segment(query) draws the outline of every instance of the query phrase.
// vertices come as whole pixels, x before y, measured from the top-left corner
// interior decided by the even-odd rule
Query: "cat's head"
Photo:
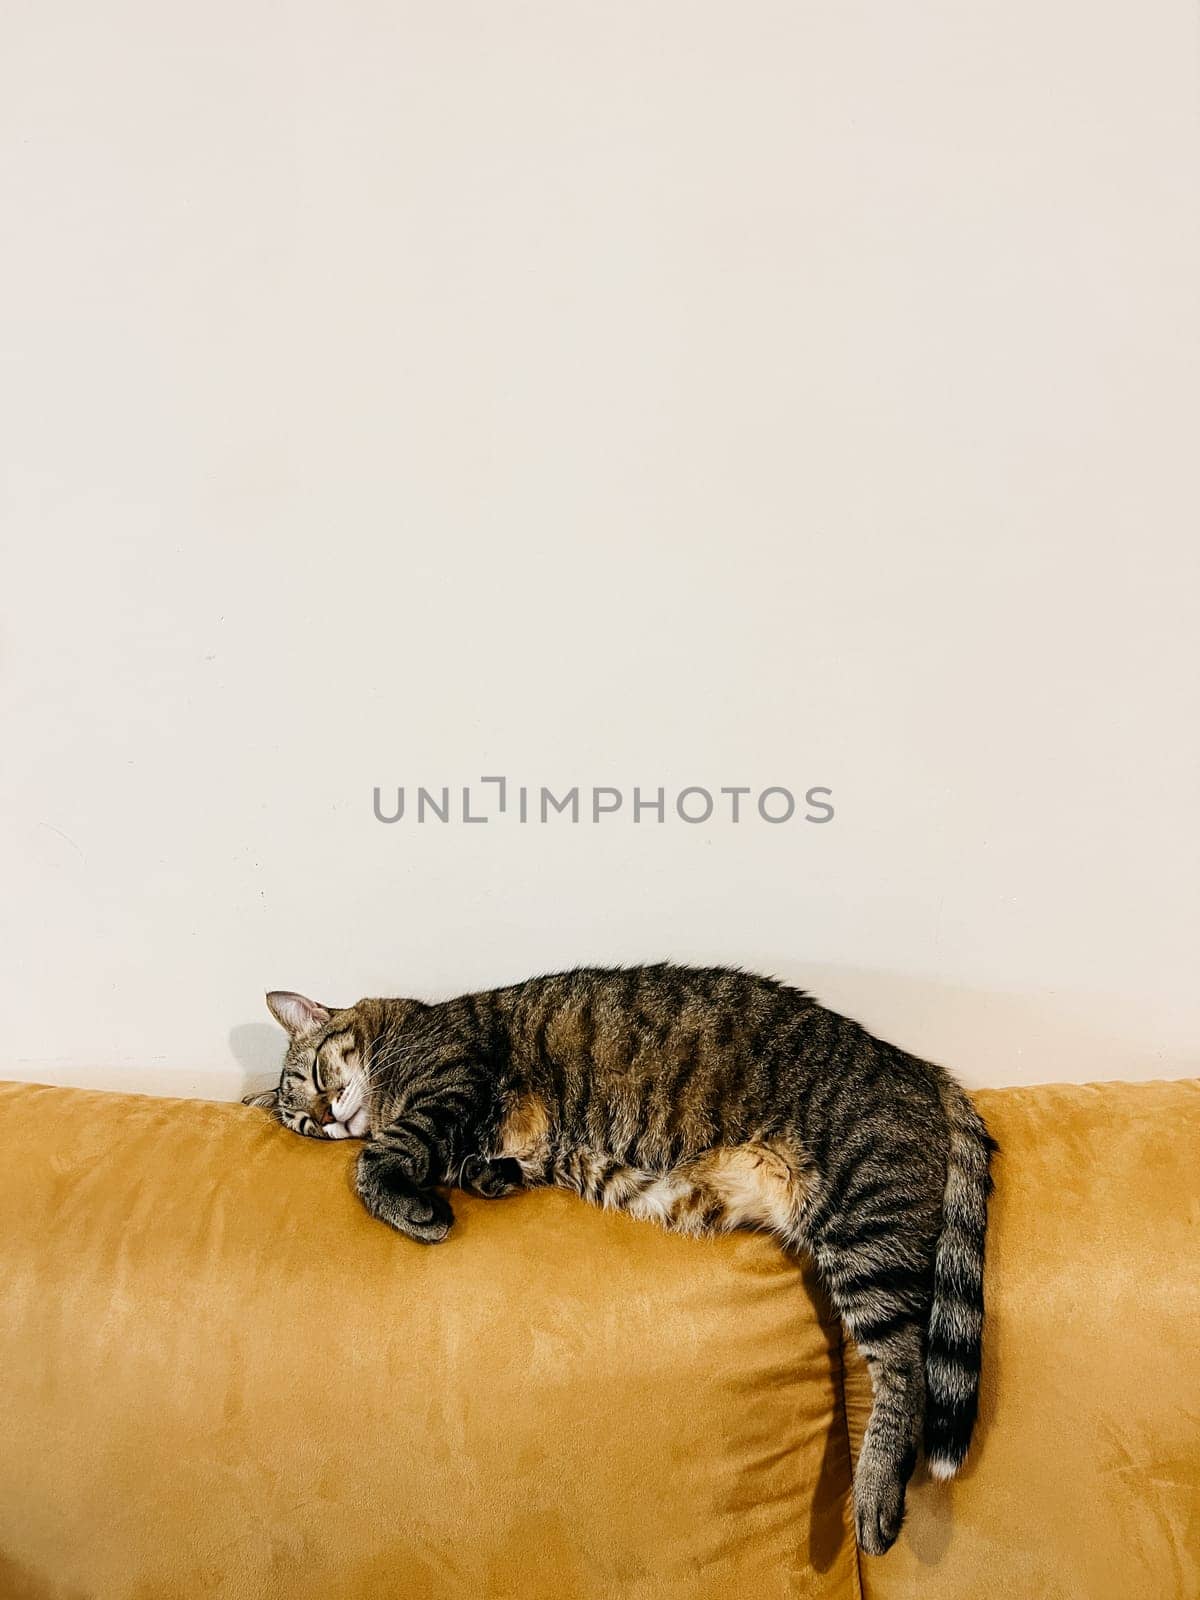
[[[370,1086],[367,1065],[371,1042],[365,1004],[343,1010],[331,1009],[294,992],[274,991],[266,995],[267,1006],[289,1037],[278,1088],[246,1097],[245,1103],[269,1109],[285,1126],[305,1136],[330,1138],[363,1137],[370,1131]]]

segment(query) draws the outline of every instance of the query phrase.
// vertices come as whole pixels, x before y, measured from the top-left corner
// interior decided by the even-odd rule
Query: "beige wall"
[[[1200,231],[1196,15],[1186,1],[1007,0],[997,4],[377,3],[47,4],[7,10],[0,53],[3,518],[2,1071],[11,1076],[231,1096],[276,1054],[260,992],[291,985],[339,1003],[365,992],[446,993],[584,959],[733,960],[781,973],[977,1083],[1198,1071],[1197,582]],[[829,785],[838,812],[832,824],[378,824],[372,786],[466,784],[486,772],[539,786]]]

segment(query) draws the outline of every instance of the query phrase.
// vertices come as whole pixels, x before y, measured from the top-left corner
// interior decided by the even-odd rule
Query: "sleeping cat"
[[[951,1477],[965,1459],[976,1414],[983,1316],[983,1269],[990,1156],[996,1147],[967,1096],[944,1070],[887,1044],[793,988],[739,971],[662,965],[626,969],[580,969],[430,1005],[411,999],[368,999],[338,1010],[283,991],[266,998],[290,1038],[278,1090],[251,1098],[301,1135],[367,1138],[357,1164],[357,1190],[369,1213],[422,1243],[444,1240],[453,1220],[444,1185],[495,1198],[532,1185],[557,1184],[599,1203],[695,1236],[745,1226],[770,1230],[786,1247],[811,1253],[835,1307],[868,1364],[875,1397],[854,1477],[858,1545],[871,1555],[886,1552],[900,1531],[907,1483],[922,1442],[933,1475]]]

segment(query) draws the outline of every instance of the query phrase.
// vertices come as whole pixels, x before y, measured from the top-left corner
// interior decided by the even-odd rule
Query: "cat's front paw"
[[[516,1161],[506,1158],[491,1159],[476,1155],[467,1157],[462,1163],[458,1178],[459,1186],[466,1192],[478,1197],[488,1199],[501,1198],[517,1192],[523,1187],[521,1170]]]
[[[414,1240],[424,1243],[438,1243],[446,1238],[455,1219],[449,1204],[438,1192],[432,1191],[413,1191],[409,1194],[396,1196],[394,1206],[381,1219]]]
[[[438,1243],[445,1239],[454,1220],[450,1205],[437,1190],[420,1188],[413,1183],[401,1160],[369,1144],[359,1157],[357,1173],[357,1188],[360,1198],[371,1215],[420,1243]]]

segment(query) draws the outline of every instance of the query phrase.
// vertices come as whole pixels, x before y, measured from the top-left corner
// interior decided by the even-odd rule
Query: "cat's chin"
[[[370,1118],[365,1108],[361,1107],[350,1116],[346,1122],[337,1121],[324,1125],[324,1136],[331,1139],[364,1138],[370,1133]]]

